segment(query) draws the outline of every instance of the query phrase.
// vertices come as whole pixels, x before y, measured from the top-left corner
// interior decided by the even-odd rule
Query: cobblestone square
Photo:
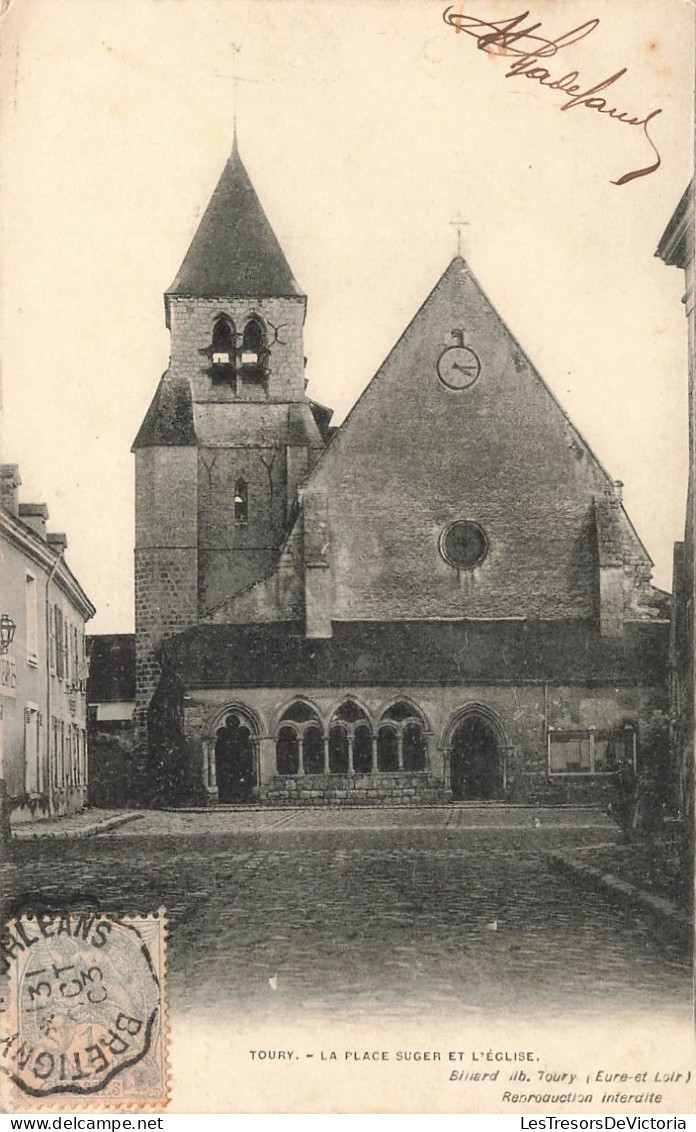
[[[150,813],[105,835],[85,840],[37,841],[18,844],[15,862],[4,867],[3,887],[10,911],[97,904],[106,910],[150,911],[164,905],[170,918],[169,991],[172,1008],[178,1012],[206,1008],[283,1017],[301,1012],[349,1017],[377,1011],[384,1015],[416,1015],[423,1010],[468,1018],[491,1013],[664,1011],[689,1014],[691,998],[689,959],[640,912],[619,907],[548,868],[548,851],[615,840],[617,830],[599,811],[452,807],[404,810],[238,811]]]

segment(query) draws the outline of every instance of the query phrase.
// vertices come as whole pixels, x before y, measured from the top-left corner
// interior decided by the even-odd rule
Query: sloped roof
[[[454,256],[363,391],[339,426],[330,429],[329,442],[309,474],[316,479],[321,473],[326,463],[332,456],[338,443],[352,428],[354,419],[363,404],[382,383],[383,375],[426,311],[434,305],[453,283],[461,287],[461,295],[465,294],[462,284],[466,279],[472,283],[474,292],[485,304],[528,365],[536,380],[576,436],[579,444],[586,450],[597,470],[609,487],[614,483],[608,472],[569,417],[558,398],[529,357],[517,338],[494,306],[463,256],[459,253]],[[370,419],[381,422],[385,418],[373,413]]]
[[[289,404],[288,408],[287,443],[293,445],[305,446],[315,448],[319,447],[326,442],[312,402],[306,400]]]
[[[306,477],[306,489],[324,488],[331,499],[334,619],[346,621],[377,617],[409,618],[414,607],[438,617],[592,616],[596,605],[595,550],[591,511],[593,499],[616,492],[616,485],[569,417],[462,257],[456,255],[449,264]],[[493,548],[471,586],[464,586],[440,561],[435,534],[457,517],[481,522]],[[439,362],[461,332],[480,361],[481,374],[463,394],[449,389],[439,376]],[[627,560],[649,563],[649,557],[620,505],[617,522]],[[609,515],[603,551],[614,554],[614,517]]]
[[[307,639],[300,624],[199,625],[174,636],[160,647],[165,666],[189,688],[310,687],[410,684],[462,685],[468,682],[568,680],[572,682],[662,684],[665,678],[669,643],[668,623],[628,623],[621,638],[601,637],[595,624],[581,620],[491,622],[464,620],[453,622],[410,621],[334,622],[331,639]]]
[[[333,416],[334,410],[321,404],[308,399],[308,404],[316,422],[322,437],[324,443],[328,443],[331,433],[331,429],[330,422]]]
[[[188,380],[180,377],[174,377],[167,371],[162,377],[133,445],[132,450],[148,447],[160,446],[194,446],[196,441],[191,390]]]
[[[676,266],[684,269],[693,253],[694,237],[694,181],[692,180],[686,189],[662,236],[655,254],[668,265]]]
[[[302,295],[240,157],[235,139],[232,151],[175,280],[166,294],[198,297],[251,296],[285,297]]]

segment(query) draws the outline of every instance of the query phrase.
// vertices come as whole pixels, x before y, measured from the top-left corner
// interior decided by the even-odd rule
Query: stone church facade
[[[235,147],[176,279],[165,297],[172,357],[134,444],[136,463],[136,787],[151,803],[400,803],[500,799],[560,802],[603,797],[620,762],[641,759],[641,729],[653,709],[663,707],[669,639],[668,596],[651,586],[651,561],[626,513],[619,485],[603,469],[459,255],[452,260],[340,428],[330,428],[331,412],[306,397],[302,332],[307,306]]]

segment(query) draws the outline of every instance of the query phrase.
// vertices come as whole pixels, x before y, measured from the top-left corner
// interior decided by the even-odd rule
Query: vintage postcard
[[[670,1114],[693,1112],[694,657],[693,265],[694,5],[675,0],[3,0],[0,51],[0,356],[3,378],[0,525],[0,1106],[8,1112]]]

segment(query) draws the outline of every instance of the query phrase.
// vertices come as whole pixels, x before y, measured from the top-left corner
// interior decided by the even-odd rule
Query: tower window
[[[242,478],[236,481],[234,492],[234,521],[236,525],[245,525],[248,521],[248,489],[246,481]]]
[[[245,325],[242,343],[242,356],[241,360],[243,365],[255,366],[260,364],[265,348],[265,333],[261,321],[253,316]]]
[[[214,324],[212,343],[212,360],[214,365],[228,365],[233,361],[234,345],[234,329],[225,317],[219,317]]]

